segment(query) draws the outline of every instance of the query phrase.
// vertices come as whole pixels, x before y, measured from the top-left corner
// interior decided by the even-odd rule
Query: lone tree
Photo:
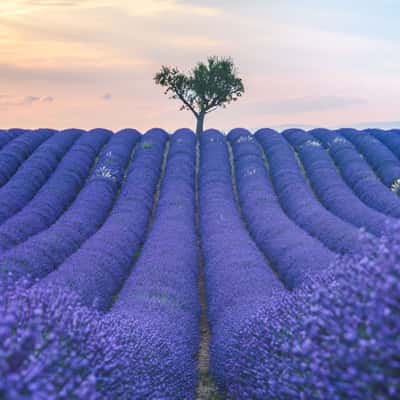
[[[244,87],[241,79],[236,76],[237,72],[235,67],[231,58],[221,58],[213,56],[207,59],[207,63],[199,62],[188,76],[179,71],[178,67],[172,67],[162,66],[161,70],[155,75],[154,79],[155,83],[160,85],[165,88],[165,94],[171,94],[170,98],[175,99],[179,99],[183,103],[180,110],[190,110],[195,116],[197,121],[196,128],[196,135],[199,136],[203,131],[204,121],[205,115],[221,107],[225,108],[230,103],[237,100],[244,92]]]

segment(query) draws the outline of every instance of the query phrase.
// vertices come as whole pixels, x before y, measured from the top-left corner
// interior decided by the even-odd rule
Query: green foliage
[[[170,94],[172,99],[178,99],[182,101],[181,110],[190,110],[198,118],[221,107],[225,108],[227,104],[237,100],[244,92],[244,87],[241,78],[237,77],[237,71],[231,58],[221,58],[215,56],[207,58],[207,63],[199,62],[191,72],[187,75],[179,71],[178,67],[172,67],[162,66],[161,70],[155,75],[154,79],[155,83],[160,85],[165,88],[165,94]]]
[[[152,144],[147,142],[143,142],[141,145],[143,149],[150,149],[152,148]]]

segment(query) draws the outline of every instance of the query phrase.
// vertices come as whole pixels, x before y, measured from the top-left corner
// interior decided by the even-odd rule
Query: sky
[[[195,128],[194,116],[189,111],[179,111],[180,104],[164,95],[162,88],[154,84],[153,77],[162,65],[176,66],[185,71],[212,55],[232,57],[245,86],[245,94],[240,100],[209,115],[204,126],[225,130],[240,126],[253,130],[263,127],[272,127],[279,130],[289,127],[380,127],[385,128],[400,127],[400,0],[394,0],[278,0],[235,1],[231,0],[1,0],[0,11],[0,128],[36,128],[45,127],[60,129],[73,127],[87,129],[100,127],[117,130],[127,127],[136,128],[143,132],[152,127],[161,127],[169,131],[182,127]]]

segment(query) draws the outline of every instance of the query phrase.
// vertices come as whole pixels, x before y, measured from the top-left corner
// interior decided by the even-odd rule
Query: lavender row
[[[400,225],[396,225],[380,239],[373,238],[363,243],[363,250],[359,255],[340,259],[327,274],[314,282],[310,286],[291,293],[282,292],[271,301],[261,306],[255,302],[242,323],[229,330],[224,342],[219,342],[224,348],[218,361],[220,390],[231,399],[356,399],[377,399],[394,400],[400,397],[398,356],[400,349],[398,337],[400,316],[399,312],[400,248]],[[2,295],[0,301],[0,396],[9,399],[29,398],[66,400],[73,399],[101,400],[110,399],[180,398],[180,391],[167,397],[164,390],[169,381],[158,379],[157,387],[163,387],[149,397],[148,388],[153,382],[141,368],[144,363],[152,366],[154,376],[158,378],[177,365],[160,334],[144,321],[132,319],[119,319],[109,316],[103,318],[93,310],[84,309],[66,290],[58,290],[48,287],[28,293],[19,287],[11,296]],[[171,357],[171,364],[160,363],[160,359]],[[137,389],[132,396],[132,385]]]
[[[167,136],[162,130],[152,130],[144,135],[138,145],[118,199],[109,216],[101,228],[84,243],[81,248],[71,255],[66,261],[39,283],[44,285],[53,284],[70,289],[79,295],[80,301],[88,306],[94,306],[101,311],[105,311],[110,307],[113,297],[122,286],[124,281],[129,274],[132,262],[141,247],[151,211],[157,183],[160,175],[164,150]]]
[[[82,297],[78,297],[66,287],[55,285],[56,281],[49,279],[45,284],[37,285],[29,291],[28,296],[18,289],[17,298],[12,310],[11,329],[22,331],[30,342],[30,346],[23,346],[12,342],[11,348],[7,348],[8,354],[18,353],[22,363],[10,365],[0,362],[0,368],[6,378],[4,387],[0,387],[0,393],[10,393],[41,396],[47,398],[68,399],[72,398],[99,399],[117,398],[121,399],[140,398],[147,398],[149,373],[165,374],[164,365],[157,366],[159,359],[171,356],[157,330],[150,331],[145,322],[131,318],[120,318],[113,313],[103,317],[94,310],[81,307]],[[136,151],[127,177],[115,210],[119,210],[121,217],[127,217],[124,206],[134,210],[134,204],[139,207],[136,216],[140,218],[140,201],[144,200],[148,205],[150,194],[147,189],[153,178],[157,181],[158,175],[155,163],[161,164],[162,152],[166,137],[164,132],[156,130],[144,136]],[[166,398],[158,391],[166,383],[162,376],[152,378],[158,386],[154,386],[154,398]],[[135,220],[125,219],[123,222],[126,229],[130,229],[130,225]],[[118,256],[121,246],[114,250],[114,256]],[[117,222],[116,217],[110,216],[110,220]],[[91,267],[93,260],[86,260]],[[108,234],[117,234],[109,230]],[[36,373],[31,373],[32,367]],[[148,212],[145,205],[144,211]],[[9,317],[4,320],[10,321]]]
[[[310,183],[314,191],[323,205],[344,220],[349,222],[358,227],[364,227],[371,233],[375,235],[380,235],[385,225],[385,221],[390,219],[390,218],[364,204],[345,183],[337,171],[333,162],[320,143],[310,134],[298,129],[292,129],[284,132],[283,134],[296,150],[305,169]]]
[[[389,187],[397,181],[400,177],[400,160],[383,144],[371,134],[376,130],[358,131],[351,129],[341,129],[336,131],[352,142],[357,149],[365,158],[385,185]]]
[[[197,380],[196,358],[199,342],[199,319],[197,247],[195,225],[195,137],[192,131],[180,130],[171,137],[167,163],[155,216],[149,235],[144,245],[139,258],[112,307],[109,317],[117,321],[121,319],[137,321],[146,328],[141,336],[136,337],[137,343],[145,343],[147,355],[141,359],[127,351],[126,358],[125,380],[131,383],[124,394],[127,398],[194,399]],[[120,398],[118,393],[112,393],[112,398]],[[157,348],[161,342],[162,352]]]
[[[31,201],[19,212],[4,222],[0,227],[0,253],[1,253],[22,242],[41,231],[49,227],[62,214],[75,198],[85,181],[90,171],[90,169],[100,149],[111,136],[111,132],[103,130],[96,130],[86,133],[82,132],[81,136],[73,145],[60,162],[57,168]],[[64,133],[65,135],[73,133],[69,131]]]
[[[2,223],[24,207],[34,196],[37,192],[48,179],[66,153],[80,135],[80,133],[74,131],[69,133],[57,132],[37,149],[23,164],[14,175],[0,190],[0,223]]]
[[[0,187],[6,183],[22,164],[36,149],[39,146],[53,135],[56,131],[40,129],[35,131],[23,131],[13,140],[2,148],[0,152]]]
[[[245,221],[254,240],[270,261],[280,278],[288,288],[292,289],[300,286],[312,275],[326,269],[336,256],[319,241],[311,236],[289,219],[282,209],[269,180],[261,150],[254,137],[245,129],[234,129],[229,134],[229,139],[233,149],[235,174],[241,208]]]
[[[22,130],[18,129],[12,129],[10,130],[0,130],[0,149],[1,149],[7,144],[17,137],[22,133]]]
[[[399,135],[400,130],[396,129],[387,131],[375,129],[370,132],[378,139],[400,160],[400,133]],[[400,190],[400,176],[395,180],[394,180],[390,186],[390,188],[395,194],[399,194]]]
[[[31,237],[26,241],[0,255],[0,282],[13,282],[27,275],[33,278],[42,278],[52,271],[70,255],[78,249],[103,223],[107,217],[113,205],[115,198],[124,176],[124,171],[128,164],[133,147],[138,139],[138,135],[133,135],[129,132],[114,135],[103,150],[101,155],[85,186],[79,194],[69,209],[52,225],[47,229]]]
[[[118,367],[116,357],[116,347],[111,339],[114,332],[105,325],[99,325],[99,315],[81,307],[74,297],[66,291],[47,288],[29,292],[21,285],[11,292],[3,291],[0,300],[0,398],[10,400],[30,399],[67,400],[74,399],[97,400],[107,398],[100,396],[98,388],[104,386],[104,381],[109,382],[113,369]]]
[[[268,399],[305,399],[309,400],[328,399],[377,399],[394,400],[400,397],[398,353],[400,349],[398,337],[400,316],[399,309],[399,291],[400,269],[397,260],[400,254],[400,227],[398,223],[381,238],[363,239],[363,250],[356,256],[340,258],[332,268],[307,287],[280,298],[276,296],[274,303],[262,308],[256,308],[239,330],[233,332],[226,345],[226,385],[228,398],[261,400]]]
[[[241,219],[234,198],[227,145],[222,134],[214,130],[207,130],[202,134],[201,143],[199,181],[200,225],[204,263],[207,304],[207,312],[212,334],[210,350],[211,362],[211,370],[220,390],[225,391],[228,383],[227,378],[231,368],[227,345],[233,332],[237,331],[257,306],[271,301],[277,293],[286,293],[284,287],[265,260],[263,255],[252,240]]]
[[[324,144],[340,172],[343,178],[349,186],[366,205],[388,215],[395,217],[400,217],[400,202],[397,196],[379,180],[369,165],[356,149],[353,144],[343,137],[335,132],[323,129],[311,130],[310,133]]]
[[[51,285],[32,288],[28,291],[22,282],[11,292],[3,291],[0,300],[0,398],[10,400],[32,399],[37,400],[69,400],[148,399],[149,371],[153,374],[159,372],[157,383],[159,388],[165,386],[165,370],[161,369],[172,365],[157,365],[160,359],[171,356],[157,330],[149,330],[144,321],[106,316],[91,308],[83,307],[75,295],[66,289]],[[155,389],[153,399],[166,399],[162,392]],[[174,393],[169,399],[176,398]],[[132,395],[133,386],[136,390]]]
[[[399,129],[395,129],[393,130],[386,131],[382,130],[374,130],[370,132],[378,139],[399,159],[400,159],[400,131]],[[367,132],[369,132],[368,129]]]
[[[270,177],[282,207],[286,214],[297,224],[311,235],[318,239],[334,252],[343,253],[352,253],[359,251],[358,232],[357,228],[328,211],[317,199],[305,179],[294,156],[293,150],[283,136],[275,131],[268,129],[261,129],[254,134],[263,148],[268,164]]]

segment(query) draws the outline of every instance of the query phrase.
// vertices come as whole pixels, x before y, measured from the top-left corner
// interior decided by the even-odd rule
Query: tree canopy
[[[197,134],[201,133],[203,129],[204,116],[220,107],[224,108],[230,103],[238,100],[244,92],[244,86],[241,78],[237,77],[237,71],[231,58],[222,58],[213,56],[208,58],[206,63],[199,62],[189,74],[184,74],[176,67],[162,66],[161,70],[154,77],[155,83],[160,85],[165,88],[165,94],[170,95],[170,98],[180,100],[182,103],[181,110],[189,110],[194,114],[197,120],[197,126],[196,130]]]

